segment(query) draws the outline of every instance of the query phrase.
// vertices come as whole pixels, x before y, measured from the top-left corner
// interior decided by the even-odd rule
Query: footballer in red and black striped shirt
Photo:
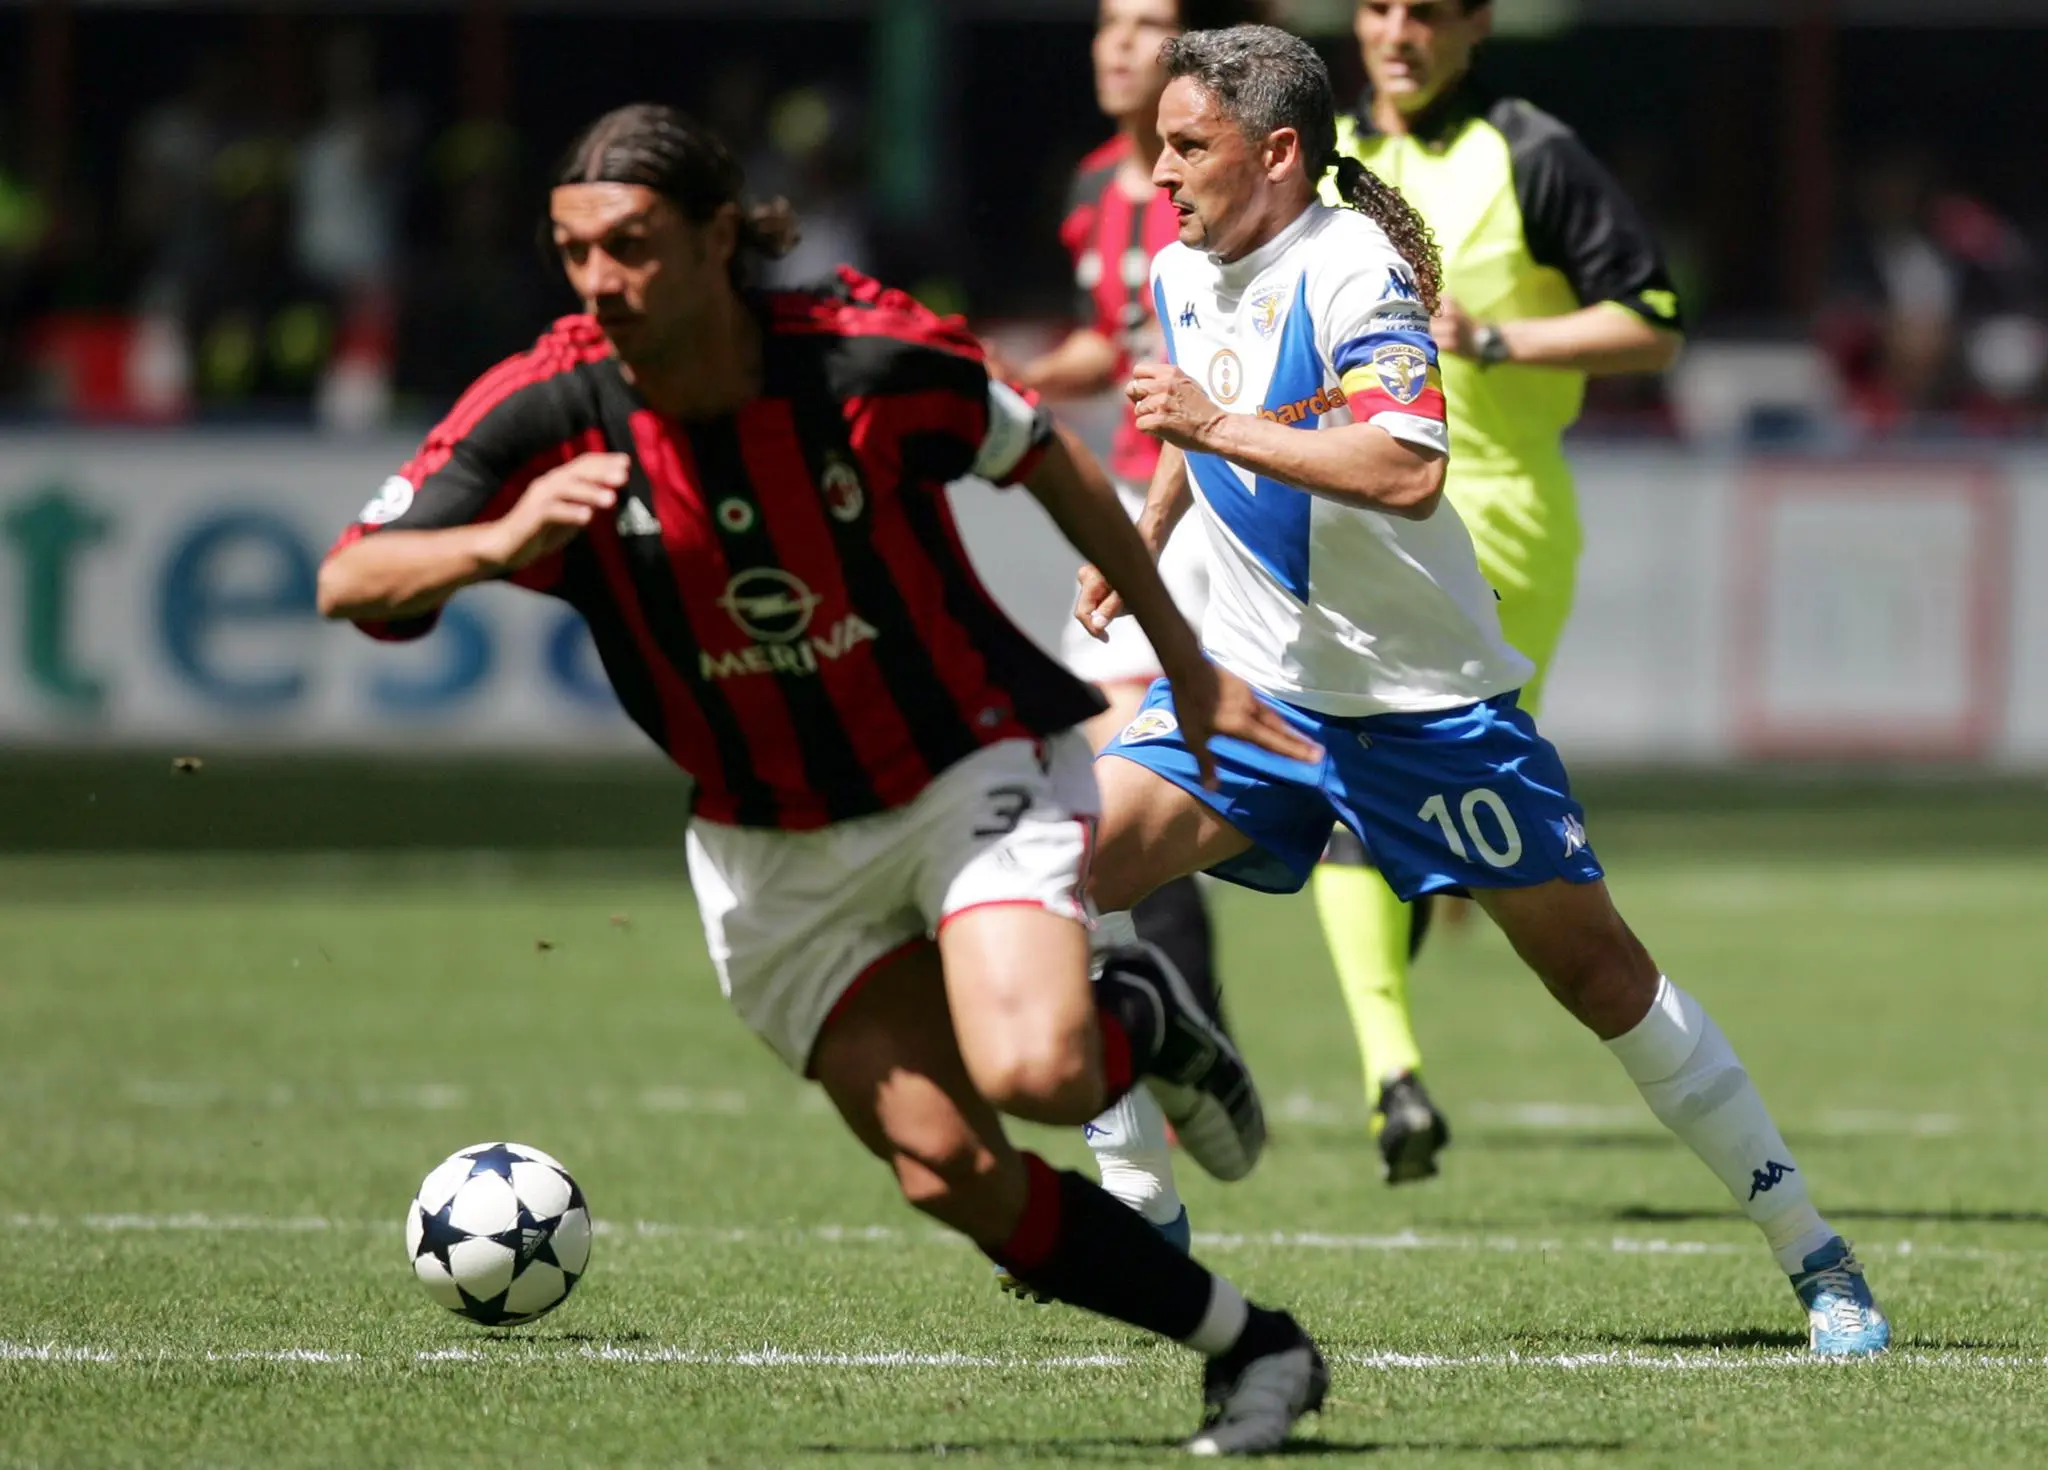
[[[1078,1127],[1146,1076],[1165,1089],[1189,1152],[1227,1178],[1248,1171],[1264,1141],[1257,1095],[1234,1047],[1155,953],[1112,949],[1091,986],[1084,886],[1098,807],[1088,745],[1072,728],[1099,708],[1094,694],[1023,638],[982,590],[955,531],[943,487],[966,474],[1027,487],[1145,623],[1179,692],[1179,726],[1198,750],[1213,729],[1304,759],[1316,753],[1239,681],[1206,663],[1101,470],[1019,391],[993,379],[965,328],[850,270],[816,290],[759,294],[748,285],[752,260],[788,248],[794,224],[785,207],[745,208],[741,172],[723,145],[672,109],[638,105],[599,118],[570,150],[549,201],[553,242],[586,309],[483,377],[343,536],[320,572],[321,609],[385,637],[418,636],[460,587],[499,577],[564,599],[583,614],[625,709],[699,784],[687,853],[711,956],[734,1008],[787,1063],[819,1081],[864,1144],[891,1163],[906,1195],[1044,1294],[1186,1342],[1236,1380],[1270,1357],[1303,1363],[1306,1340],[1286,1315],[1253,1307],[1092,1184],[1012,1149],[996,1111]]]
[[[746,399],[692,420],[656,410],[593,316],[571,316],[474,386],[346,537],[500,521],[540,477],[585,455],[623,451],[624,480],[581,535],[510,572],[514,582],[562,598],[583,613],[626,712],[698,782],[697,814],[707,821],[805,830],[902,806],[966,754],[1004,740],[1052,735],[1090,716],[1099,702],[994,608],[963,552],[941,487],[978,467],[1003,484],[1029,479],[1054,442],[1044,417],[1020,396],[990,382],[970,337],[903,295],[847,270],[823,289],[745,298],[756,376]],[[431,615],[377,628],[384,636],[418,636]]]

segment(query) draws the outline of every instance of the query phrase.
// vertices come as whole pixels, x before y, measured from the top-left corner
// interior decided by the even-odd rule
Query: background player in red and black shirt
[[[983,592],[954,530],[943,487],[967,474],[1024,485],[1139,612],[1179,692],[1183,731],[1237,733],[1298,757],[1314,753],[1240,683],[1206,663],[1100,470],[1021,393],[992,378],[966,329],[849,270],[816,290],[763,294],[747,287],[749,263],[794,239],[787,208],[743,209],[741,172],[724,146],[670,109],[641,106],[600,118],[570,151],[551,197],[552,238],[585,309],[479,380],[342,538],[320,575],[320,608],[385,637],[418,636],[461,587],[499,577],[563,598],[582,612],[625,709],[699,784],[689,847],[693,885],[721,982],[744,1019],[790,1063],[820,1082],[862,1142],[891,1164],[910,1202],[958,1229],[1040,1292],[1189,1343],[1257,1408],[1276,1370],[1307,1382],[1315,1349],[1287,1315],[1252,1307],[1096,1187],[1010,1147],[996,1113],[1077,1126],[1146,1076],[1200,1160],[1227,1178],[1249,1171],[1264,1140],[1257,1095],[1233,1048],[1171,971],[1142,950],[1114,954],[1091,989],[1083,885],[1096,805],[1089,749],[1073,728],[1099,708],[1094,695],[1020,635]],[[1260,1442],[1283,1438],[1295,1415],[1252,1414]]]
[[[1056,348],[1015,370],[1017,383],[1051,398],[1092,396],[1122,385],[1133,362],[1162,358],[1164,345],[1154,314],[1150,286],[1151,259],[1178,236],[1178,213],[1150,179],[1162,149],[1156,114],[1168,77],[1159,56],[1162,43],[1179,33],[1259,21],[1265,7],[1256,0],[1100,0],[1092,53],[1098,107],[1118,127],[1115,136],[1082,159],[1074,175],[1060,232],[1075,271],[1074,329]],[[1137,1092],[1087,1130],[1107,1187],[1178,1241],[1186,1242],[1190,1228],[1163,1152],[1165,1131],[1136,1113],[1149,1109],[1149,1097]],[[1098,687],[1107,707],[1087,728],[1098,750],[1133,719],[1151,683],[1164,669],[1143,630],[1124,618],[1091,635],[1069,620],[1060,651],[1069,668]],[[1220,1015],[1210,920],[1197,880],[1184,877],[1150,894],[1132,913],[1140,937],[1163,950]],[[1199,626],[1207,600],[1206,532],[1190,517],[1170,541],[1158,564],[1170,592],[1184,616]],[[1138,430],[1127,402],[1119,419],[1109,463],[1124,509],[1136,520],[1161,452],[1158,441]]]

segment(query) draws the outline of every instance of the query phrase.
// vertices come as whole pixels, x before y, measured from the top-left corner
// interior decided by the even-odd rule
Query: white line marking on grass
[[[444,1112],[467,1106],[475,1100],[471,1088],[438,1082],[370,1086],[273,1084],[238,1086],[201,1081],[136,1080],[126,1085],[127,1101],[143,1107],[172,1110],[218,1109],[262,1112],[343,1107],[367,1111]],[[591,1109],[662,1115],[732,1117],[749,1115],[790,1116],[824,1115],[829,1109],[821,1093],[808,1089],[761,1097],[738,1089],[698,1089],[676,1086],[649,1086],[637,1089],[590,1088],[580,1098]],[[1518,1102],[1468,1102],[1460,1105],[1461,1114],[1482,1125],[1543,1133],[1606,1130],[1641,1132],[1647,1139],[1663,1136],[1654,1119],[1643,1107],[1539,1100]],[[1791,1130],[1843,1135],[1941,1137],[1960,1133],[1966,1120],[1954,1114],[1864,1110],[1831,1110],[1795,1123]],[[1268,1113],[1282,1122],[1308,1128],[1363,1129],[1369,1122],[1367,1111],[1355,1100],[1336,1101],[1298,1090],[1274,1101]]]
[[[1629,1350],[1538,1355],[1511,1352],[1463,1355],[1380,1353],[1330,1355],[1331,1364],[1382,1371],[1436,1371],[1532,1368],[1571,1371],[1606,1369],[1682,1372],[1715,1372],[1820,1368],[1851,1369],[1872,1361],[1929,1369],[1973,1371],[2048,1367],[2048,1357],[1985,1355],[1948,1352],[1894,1351],[1876,1360],[1830,1359],[1799,1351],[1753,1354],[1710,1350],[1694,1353],[1651,1354]]]
[[[1303,1231],[1243,1232],[1196,1232],[1193,1242],[1207,1252],[1261,1249],[1354,1253],[1442,1252],[1547,1255],[1570,1253],[1669,1256],[1745,1256],[1761,1254],[1761,1246],[1745,1240],[1697,1240],[1628,1236],[1587,1236],[1437,1235],[1408,1231],[1378,1234]],[[269,1217],[243,1215],[103,1213],[72,1217],[17,1212],[0,1215],[0,1231],[49,1232],[76,1230],[111,1233],[400,1234],[402,1220],[341,1219],[317,1216]],[[653,1221],[614,1222],[600,1219],[593,1224],[594,1234],[609,1239],[672,1240],[696,1244],[780,1246],[869,1244],[962,1247],[961,1238],[943,1228],[829,1224],[806,1227],[707,1226]],[[1907,1257],[1980,1262],[2031,1261],[2048,1256],[2048,1250],[1979,1247],[1905,1241],[1861,1243],[1858,1250],[1867,1257]]]
[[[899,1350],[862,1353],[830,1353],[791,1351],[769,1347],[754,1351],[724,1352],[669,1348],[624,1348],[609,1346],[580,1349],[577,1353],[556,1355],[557,1359],[644,1364],[670,1363],[697,1366],[766,1368],[876,1367],[1068,1370],[1125,1366],[1134,1360],[1123,1355],[1087,1355],[1028,1358]]]
[[[128,1214],[90,1214],[80,1217],[77,1223],[85,1229],[109,1232],[234,1232],[287,1233],[323,1232],[338,1229],[365,1228],[367,1222],[342,1223],[318,1216],[289,1217],[215,1216],[194,1212],[169,1215]]]
[[[59,1347],[51,1345],[34,1345],[0,1342],[0,1362],[85,1363],[113,1363],[121,1360],[119,1354],[105,1350],[79,1347]]]
[[[605,1345],[555,1349],[509,1346],[505,1351],[447,1347],[403,1356],[302,1348],[178,1353],[0,1342],[0,1363],[119,1366],[173,1362],[302,1364],[349,1368],[378,1363],[523,1365],[540,1364],[666,1365],[742,1369],[968,1369],[1006,1371],[1069,1371],[1138,1366],[1147,1360],[1132,1355],[1104,1354],[1021,1357],[903,1349],[852,1353],[791,1350],[771,1346],[739,1351]],[[1377,1372],[1425,1373],[1500,1370],[1714,1373],[1797,1370],[1853,1370],[1863,1363],[1818,1358],[1802,1351],[1750,1353],[1733,1350],[1656,1354],[1629,1349],[1548,1354],[1505,1352],[1454,1354],[1381,1352],[1331,1354],[1333,1366]],[[2048,1368],[2048,1357],[1900,1350],[1878,1359],[1882,1364],[1951,1372],[1982,1372]]]

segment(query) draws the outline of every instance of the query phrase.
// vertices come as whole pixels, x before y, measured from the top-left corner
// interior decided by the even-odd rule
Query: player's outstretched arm
[[[497,523],[428,530],[391,530],[368,536],[332,553],[318,571],[317,606],[323,618],[358,622],[393,622],[409,620],[437,611],[457,590],[500,574],[502,564]]]
[[[1179,449],[1165,444],[1160,455],[1148,491],[1146,505],[1135,523],[1141,539],[1157,562],[1179,522],[1193,504],[1193,493],[1187,479],[1185,457]],[[1090,636],[1107,642],[1110,622],[1128,612],[1120,595],[1096,565],[1084,563],[1077,576],[1079,587],[1075,616]]]
[[[1193,379],[1171,364],[1143,363],[1137,366],[1127,392],[1135,404],[1138,428],[1181,450],[1215,454],[1257,474],[1326,498],[1411,519],[1429,519],[1441,498],[1447,461],[1444,455],[1403,442],[1370,422],[1309,431],[1248,414],[1228,414],[1218,407]]]
[[[1053,444],[1025,484],[1066,536],[1117,590],[1147,635],[1173,691],[1182,735],[1198,762],[1204,782],[1213,784],[1216,775],[1207,742],[1217,733],[1244,740],[1291,760],[1320,761],[1322,750],[1294,730],[1242,680],[1210,663],[1160,578],[1154,554],[1126,516],[1110,482],[1088,451],[1064,428],[1055,428]]]
[[[626,454],[585,454],[535,479],[509,513],[496,521],[434,529],[391,529],[364,536],[330,555],[319,571],[316,602],[323,617],[359,622],[403,621],[436,611],[461,588],[520,570],[574,540],[598,512],[612,508],[630,469]]]

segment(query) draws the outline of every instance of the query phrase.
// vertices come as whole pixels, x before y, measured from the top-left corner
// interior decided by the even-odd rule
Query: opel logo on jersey
[[[827,458],[820,475],[820,481],[828,511],[834,519],[842,523],[851,523],[859,518],[865,504],[864,492],[858,470],[842,456],[834,454]]]
[[[776,644],[796,642],[806,633],[823,598],[812,591],[802,580],[781,569],[759,568],[741,572],[732,578],[717,603],[749,637],[758,642]]]
[[[1233,350],[1226,348],[1217,352],[1211,361],[1208,374],[1208,387],[1217,402],[1227,405],[1235,402],[1241,393],[1244,375],[1241,360]]]
[[[721,681],[764,675],[809,677],[880,637],[880,631],[855,612],[849,612],[823,631],[812,631],[817,608],[825,601],[800,579],[777,568],[755,568],[735,575],[717,602],[752,641],[750,646],[723,652],[700,651],[700,672],[705,681]]]

